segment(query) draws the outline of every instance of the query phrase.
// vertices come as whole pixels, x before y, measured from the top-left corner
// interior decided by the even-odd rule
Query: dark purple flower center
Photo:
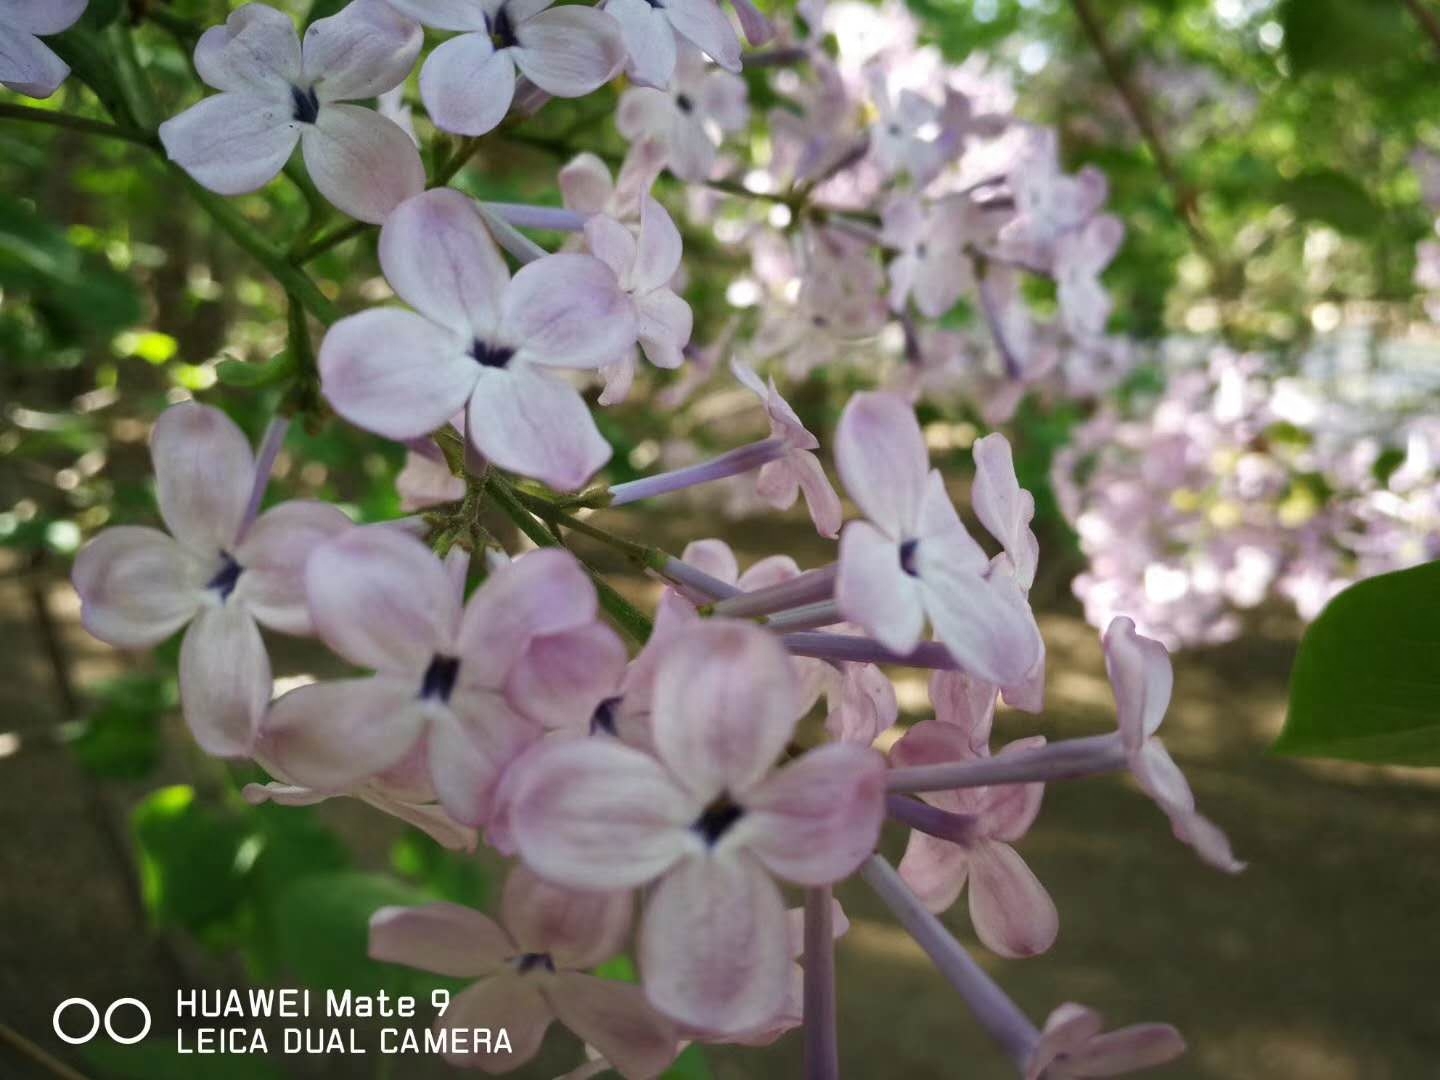
[[[525,953],[515,958],[512,962],[517,973],[522,975],[538,969],[542,969],[550,973],[554,973],[556,969],[552,958],[548,953]]]
[[[218,592],[220,600],[224,602],[234,592],[243,568],[229,553],[221,551],[221,556],[223,561],[221,566],[206,585],[206,589]]]
[[[472,342],[470,356],[483,366],[502,369],[506,367],[516,351],[509,347],[492,345],[477,339]]]
[[[688,115],[693,111],[694,105],[693,100],[687,95],[682,93],[677,95],[675,100],[677,108],[684,114]]]
[[[443,703],[448,703],[456,681],[460,662],[458,658],[438,654],[433,657],[422,678],[420,694],[421,700],[437,700]]]
[[[700,834],[708,846],[713,847],[719,840],[744,814],[744,809],[732,800],[728,793],[721,793],[702,813],[692,825],[692,829]]]
[[[293,119],[303,124],[313,124],[317,121],[320,105],[316,91],[312,88],[302,88],[292,85]]]
[[[506,8],[502,6],[498,12],[491,18],[487,19],[492,42],[497,50],[515,46],[518,44],[513,24]]]
[[[602,734],[612,736],[617,735],[616,722],[616,713],[622,701],[621,696],[615,696],[604,699],[595,707],[590,723],[590,735]]]
[[[919,541],[915,539],[910,539],[901,543],[899,550],[899,562],[902,569],[907,575],[914,577],[919,576],[916,562]]]

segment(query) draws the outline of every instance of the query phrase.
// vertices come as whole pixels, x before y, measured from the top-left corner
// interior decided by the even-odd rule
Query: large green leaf
[[[1364,580],[1338,595],[1305,634],[1293,672],[1288,717],[1274,750],[1287,755],[1330,757],[1377,763],[1440,765],[1440,562]]]
[[[1418,36],[1401,3],[1390,0],[1284,0],[1280,9],[1280,19],[1284,32],[1284,49],[1295,72],[1322,71],[1332,74],[1365,75],[1374,66],[1391,60],[1416,44]]]
[[[179,926],[199,934],[230,918],[240,903],[245,866],[240,854],[250,832],[244,820],[201,803],[192,787],[174,786],[153,792],[134,810],[133,831],[139,852],[143,895],[147,906],[159,926]]]
[[[1357,236],[1366,236],[1383,224],[1383,212],[1360,183],[1343,173],[1327,169],[1304,172],[1283,184],[1277,194],[1278,199],[1288,204],[1299,217],[1324,223],[1342,232]]]

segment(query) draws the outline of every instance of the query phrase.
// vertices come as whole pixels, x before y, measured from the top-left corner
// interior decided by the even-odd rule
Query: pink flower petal
[[[459,684],[478,689],[499,689],[535,638],[582,628],[594,622],[599,608],[594,586],[575,556],[561,549],[543,549],[525,555],[494,571],[465,607],[457,642],[463,661]]]
[[[619,25],[629,59],[628,66],[632,80],[641,85],[663,88],[669,84],[676,62],[675,32],[662,9],[654,7],[645,0],[607,0],[604,11],[615,19]]]
[[[869,392],[853,395],[840,418],[835,441],[836,462],[846,490],[869,519],[895,541],[914,537],[927,482],[928,455],[921,431],[910,406],[899,395]]]
[[[548,953],[559,968],[582,970],[593,968],[619,953],[624,947],[632,924],[633,898],[629,891],[576,891],[548,883],[520,864],[508,876],[501,901],[501,920],[521,952]]]
[[[970,753],[978,755],[987,753],[995,713],[997,690],[994,685],[959,672],[944,671],[933,674],[928,688],[936,719],[963,731]]]
[[[232,603],[203,609],[191,624],[182,641],[179,663],[179,677],[182,711],[196,741],[207,753],[219,757],[249,757],[271,692],[271,669],[268,655],[255,622],[243,606]]]
[[[959,898],[968,879],[970,864],[970,848],[918,831],[912,831],[898,869],[900,876],[928,910],[937,914],[947,911]]]
[[[707,538],[689,542],[681,553],[681,561],[724,583],[737,584],[739,576],[738,563],[733,551],[725,541],[713,538]],[[745,588],[758,588],[762,586],[751,584]]]
[[[517,344],[516,360],[569,368],[594,368],[617,359],[636,342],[636,322],[633,306],[610,268],[591,255],[565,253],[547,256],[525,265],[517,273],[503,296],[500,338]]]
[[[776,34],[771,23],[750,0],[732,0],[732,4],[740,21],[746,39],[751,46],[758,47],[768,43]]]
[[[693,332],[693,311],[688,303],[667,287],[653,291],[637,298],[635,304],[638,338],[649,362],[658,367],[672,369],[680,367],[684,361],[683,347],[689,342]]]
[[[1010,445],[1002,434],[994,433],[976,441],[973,448],[976,472],[971,501],[977,515],[989,533],[1003,545],[1016,569],[1016,577],[1023,589],[1033,584],[1039,554],[1038,541],[1029,527],[1035,512],[1033,496],[1018,485]]]
[[[495,465],[541,481],[560,491],[578,491],[611,458],[611,447],[598,430],[581,394],[561,377],[529,364],[513,361],[508,369],[483,368],[469,405],[469,435],[476,448]]]
[[[655,879],[700,842],[688,831],[701,809],[671,778],[654,759],[608,738],[551,742],[530,753],[520,764],[510,805],[510,824],[515,843],[525,863],[546,878],[569,887],[609,890],[634,887]]]
[[[920,641],[925,615],[919,583],[901,568],[899,544],[867,521],[851,521],[841,533],[835,599],[846,620],[862,627],[886,648],[902,653],[912,651]]]
[[[686,630],[669,645],[657,669],[652,708],[652,727],[657,753],[701,807],[726,791],[739,799],[769,772],[792,735],[799,717],[799,683],[788,656],[774,636],[751,624],[713,619]]]
[[[645,993],[653,1006],[684,1025],[703,1031],[738,1033],[761,1026],[777,1014],[785,1002],[790,976],[786,914],[781,893],[757,861],[742,853],[734,857],[699,855],[682,860],[653,890],[645,910],[638,943],[638,961]]]
[[[464,407],[482,373],[479,365],[465,353],[470,343],[414,313],[379,307],[340,320],[331,327],[321,344],[318,360],[324,395],[340,416],[361,427],[394,440],[416,438],[436,430]]]
[[[835,538],[839,534],[843,518],[843,509],[838,495],[815,454],[797,450],[790,453],[785,460],[786,465],[792,472],[804,497],[811,520],[819,535],[828,538]]]
[[[196,44],[194,62],[201,79],[215,90],[266,97],[279,104],[290,103],[291,86],[301,83],[301,47],[295,26],[289,15],[261,3],[250,3],[231,13],[224,24],[206,29]]]
[[[702,50],[722,68],[737,74],[741,72],[741,46],[734,29],[715,0],[667,0],[664,10],[676,31]]]
[[[81,620],[86,629],[97,638],[119,648],[148,648],[166,639],[193,618],[201,603],[207,568],[203,562],[166,534],[151,528],[124,526],[104,530],[76,556],[71,577],[82,602]]]
[[[894,688],[888,677],[875,664],[846,663],[841,677],[839,702],[833,705],[825,721],[827,733],[838,741],[868,746],[884,731],[898,721],[898,704]]]
[[[991,951],[1008,958],[1023,958],[1037,955],[1049,949],[1058,935],[1058,913],[1048,893],[1018,853],[1007,844],[984,840],[972,850],[970,862],[969,902],[972,922],[978,937]]]
[[[508,934],[490,918],[472,909],[451,903],[438,902],[416,907],[384,907],[375,912],[370,921],[368,956],[372,959],[454,977],[478,977],[499,970],[516,951],[515,944]]]
[[[381,0],[354,0],[334,15],[314,21],[305,32],[303,44],[304,77],[322,102],[363,99],[378,96],[401,84],[411,72],[424,40],[421,27]]]
[[[0,6],[6,24],[34,35],[46,35],[60,33],[75,23],[85,11],[88,0],[5,0]]]
[[[544,992],[560,1022],[591,1046],[622,1076],[628,1078],[657,1077],[674,1058],[680,1046],[674,1024],[651,1008],[641,987],[576,973],[561,973],[550,982]]]
[[[777,585],[793,579],[801,574],[801,569],[792,557],[785,555],[773,555],[762,559],[751,565],[739,578],[736,583],[742,590],[750,591]]]
[[[254,461],[248,440],[236,424],[218,409],[189,402],[169,407],[156,422],[149,440],[161,514],[173,536],[186,546],[202,552],[217,552],[233,545],[250,496],[254,478]]]
[[[920,548],[922,599],[937,636],[957,662],[969,674],[1000,686],[1020,682],[1040,656],[1041,640],[1034,616],[1014,580],[999,574],[986,579],[944,559],[927,559],[924,544]]]
[[[542,736],[539,728],[517,713],[497,694],[482,694],[456,689],[451,700],[453,711],[442,711],[430,719],[427,743],[429,774],[440,803],[453,818],[465,825],[486,826],[495,812],[496,795],[506,770]]]
[[[292,117],[292,103],[246,94],[225,92],[207,98],[158,126],[158,134],[169,158],[184,169],[200,185],[219,194],[236,195],[256,191],[277,176],[290,157],[301,135],[300,126]]]
[[[615,192],[615,188],[608,168],[598,156],[589,152],[582,152],[576,156],[561,169],[558,175],[558,182],[565,207],[586,214],[596,214],[605,212]],[[648,8],[644,0],[634,0]]]
[[[681,235],[665,208],[652,197],[647,195],[641,200],[641,213],[636,256],[633,272],[633,282],[637,291],[650,291],[668,286],[678,271],[683,253]],[[707,4],[711,0],[700,0]]]
[[[391,528],[351,529],[317,551],[307,563],[306,588],[316,631],[331,648],[353,663],[379,671],[398,672],[415,679],[418,693],[418,678],[437,653],[452,655],[460,618],[459,596],[440,561],[422,541]]]
[[[1187,1046],[1178,1030],[1167,1024],[1138,1024],[1097,1036],[1062,1064],[1062,1070],[1076,1077],[1106,1077],[1151,1068],[1171,1061],[1184,1054]]]
[[[443,43],[430,54],[422,69],[419,82],[422,99],[433,122],[440,130],[477,137],[492,130],[504,119],[514,98],[516,71],[511,49],[496,51],[487,33],[467,33]]]
[[[602,701],[617,694],[625,674],[628,656],[624,642],[606,625],[597,622],[587,626],[534,639],[513,670],[507,683],[509,697],[520,711],[551,729],[563,729],[587,732],[595,709]]]
[[[745,814],[733,828],[734,844],[744,844],[776,876],[802,886],[829,885],[850,875],[874,850],[884,818],[885,761],[879,753],[858,744],[832,743],[812,750],[766,779],[744,797]]]
[[[423,315],[460,335],[467,342],[476,336],[492,334],[498,322],[500,298],[510,279],[506,265],[473,201],[462,193],[449,188],[432,190],[405,202],[393,212],[382,227],[379,254],[386,279],[399,296]]]
[[[350,529],[353,524],[339,509],[327,503],[304,501],[292,501],[277,505],[260,516],[246,532],[232,554],[244,569],[237,584],[235,595],[263,625],[286,633],[308,635],[313,629],[304,586],[306,561],[316,547]]]
[[[313,683],[285,694],[272,707],[265,721],[261,745],[263,756],[289,779],[319,791],[344,792],[400,762],[410,753],[423,732],[425,716],[415,685],[391,675]]]
[[[923,574],[926,563],[944,561],[978,574],[985,574],[991,565],[983,550],[970,534],[961,520],[945,487],[944,479],[938,470],[932,470],[928,476],[919,516],[917,536],[922,542],[918,547],[916,562]]]
[[[446,1012],[434,1021],[434,1029],[487,1029],[494,1034],[503,1028],[509,1037],[509,1049],[497,1049],[492,1039],[490,1051],[485,1050],[483,1042],[472,1039],[465,1044],[475,1052],[444,1053],[445,1061],[454,1066],[479,1068],[490,1073],[507,1072],[527,1063],[535,1056],[554,1017],[553,1010],[542,994],[540,981],[506,973],[491,976],[476,983],[455,997]]]
[[[425,170],[415,144],[400,126],[373,110],[349,104],[327,104],[321,107],[316,123],[302,130],[302,150],[308,172],[317,189],[338,209],[359,220],[379,225],[401,203],[425,190]]]
[[[1115,693],[1119,728],[1127,748],[1133,755],[1145,740],[1157,732],[1168,708],[1173,688],[1173,670],[1168,652],[1161,643],[1138,634],[1133,621],[1125,617],[1117,617],[1105,632],[1103,641],[1107,673]]]
[[[543,90],[558,97],[579,97],[589,94],[618,74],[627,57],[618,22],[604,12],[581,6],[564,6],[549,9],[519,23],[514,29],[519,45],[513,51],[515,64],[526,77]]]

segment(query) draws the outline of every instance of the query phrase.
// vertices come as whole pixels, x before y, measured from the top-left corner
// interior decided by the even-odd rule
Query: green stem
[[[313,316],[327,327],[340,317],[340,312],[303,271],[285,258],[284,254],[257,233],[237,210],[225,199],[202,187],[178,166],[172,164],[171,168],[186,186],[191,196],[204,211],[248,253],[265,267],[275,280]]]
[[[505,130],[502,134],[507,140],[548,152],[557,157],[570,157],[586,149],[614,168],[620,167],[623,163],[621,156],[601,150],[577,147],[562,139],[515,130]]]
[[[127,26],[118,24],[106,30],[106,36],[112,45],[115,61],[115,69],[121,92],[127,107],[137,126],[146,131],[153,131],[158,125],[158,106],[151,87],[145,77],[135,49],[133,36]]]
[[[159,144],[155,136],[140,130],[35,107],[8,103],[0,105],[0,118],[35,123],[70,130],[89,135],[118,139],[154,149],[158,148]]]
[[[595,526],[564,511],[557,505],[544,497],[521,490],[515,490],[516,496],[527,509],[549,523],[592,538],[618,551],[640,568],[662,572],[669,556],[658,548],[641,544]]]
[[[545,528],[532,514],[523,501],[526,497],[522,495],[500,476],[492,474],[487,483],[487,491],[491,499],[536,546],[547,547],[564,546],[561,540]],[[595,585],[601,606],[621,628],[635,640],[642,644],[648,640],[653,628],[651,621],[641,612],[627,601],[590,567],[586,566],[586,570]]]

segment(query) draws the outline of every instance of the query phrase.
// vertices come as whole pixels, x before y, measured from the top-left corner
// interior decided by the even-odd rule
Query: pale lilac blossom
[[[1086,341],[1102,335],[1112,307],[1111,301],[1098,277],[1117,254],[1124,237],[1124,227],[1117,217],[1101,213],[1090,219],[1082,228],[1062,235],[1055,245],[1054,268],[1061,315],[1066,330],[1072,337]]]
[[[470,908],[444,902],[409,908],[382,907],[371,919],[369,953],[373,959],[477,981],[455,996],[434,1027],[505,1029],[512,1049],[445,1054],[449,1063],[502,1074],[528,1063],[538,1051],[549,1026],[557,1021],[590,1045],[626,1080],[648,1080],[659,1075],[678,1053],[678,1039],[674,1025],[649,1006],[639,986],[596,977],[587,972],[621,951],[629,934],[634,899],[628,891],[571,891],[550,885],[520,865],[509,874],[501,899],[498,922]]]
[[[771,875],[801,886],[826,884],[848,877],[874,847],[883,813],[884,761],[872,750],[851,744],[828,744],[772,772],[800,717],[800,687],[790,661],[774,637],[749,624],[712,619],[687,630],[659,660],[651,718],[656,758],[609,740],[563,741],[544,746],[527,760],[510,808],[511,826],[522,859],[541,876],[573,888],[616,889],[652,884],[636,948],[643,985],[652,1005],[688,1026],[729,1035],[754,1030],[777,1016],[785,1002],[791,974],[784,903]]]
[[[710,177],[716,162],[716,151],[725,134],[740,131],[750,119],[745,81],[727,71],[708,69],[699,51],[681,43],[672,79],[666,91],[642,86],[631,87],[621,97],[615,121],[622,135],[631,143],[650,138],[658,139],[666,146],[669,170],[680,179],[701,183]]]
[[[1103,1032],[1103,1019],[1096,1011],[1068,1001],[1054,1010],[1048,1018],[1025,1069],[1024,1080],[1083,1080],[1087,1078],[1116,1076],[1165,1064],[1181,1056],[1187,1047],[1180,1034],[1172,1025],[1151,1023],[1132,1025],[1110,1032]]]
[[[619,25],[609,14],[584,5],[551,6],[550,0],[391,0],[394,7],[429,27],[460,33],[435,49],[426,60],[420,75],[421,97],[434,124],[442,130],[473,137],[490,132],[503,120],[516,96],[517,72],[547,94],[565,98],[582,97],[596,90],[619,72],[626,55]]]
[[[464,408],[470,441],[491,462],[568,491],[582,486],[611,455],[577,389],[559,375],[558,368],[598,368],[619,358],[637,340],[634,306],[607,265],[588,255],[565,253],[538,258],[511,276],[473,202],[457,191],[442,188],[411,199],[391,216],[381,231],[380,262],[390,284],[416,311],[380,307],[343,319],[332,327],[318,351],[323,391],[338,413],[355,424],[394,439],[413,439],[432,432]]]
[[[289,15],[255,2],[234,11],[224,25],[209,28],[196,44],[194,61],[203,81],[219,92],[160,125],[159,135],[169,156],[200,184],[220,194],[237,195],[262,188],[281,171],[299,143],[309,175],[318,190],[339,209],[360,220],[377,224],[402,201],[425,189],[424,168],[412,138],[393,121],[372,110],[344,102],[374,97],[400,85],[411,71],[422,44],[421,28],[380,0],[355,0],[333,16],[318,20],[305,33],[303,46]]]
[[[201,748],[219,757],[249,756],[271,689],[271,664],[257,624],[289,634],[309,635],[313,628],[301,584],[307,558],[318,545],[350,528],[350,522],[337,508],[317,502],[293,501],[277,505],[251,522],[249,506],[257,486],[256,461],[244,433],[220,409],[184,402],[165,411],[155,425],[150,441],[159,508],[170,535],[149,527],[119,526],[101,532],[76,558],[71,577],[82,602],[81,621],[93,636],[122,649],[152,648],[185,626],[178,665],[184,717]]]
[[[628,68],[632,78],[639,84],[664,89],[669,83],[677,62],[677,35],[693,44],[723,68],[737,74],[741,71],[741,45],[733,28],[716,0],[665,0],[655,3],[645,0],[606,0],[604,10],[618,20],[629,56]]]

